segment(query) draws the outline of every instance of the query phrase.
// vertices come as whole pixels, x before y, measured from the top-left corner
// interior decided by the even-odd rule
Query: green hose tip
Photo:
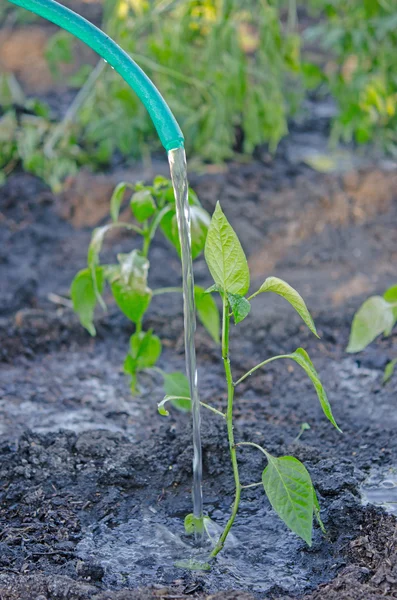
[[[63,6],[54,0],[8,0],[14,4],[26,9],[54,23],[83,41],[96,52],[119,73],[126,82],[135,92],[147,109],[166,152],[184,146],[184,138],[181,130],[169,107],[156,87],[139,66],[110,38],[101,30],[73,11]]]

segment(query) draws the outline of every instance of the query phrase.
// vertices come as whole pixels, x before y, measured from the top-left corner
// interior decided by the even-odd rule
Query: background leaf
[[[380,296],[372,296],[363,303],[355,315],[353,321],[350,334],[349,343],[346,351],[350,353],[360,352],[365,348],[377,337],[384,332],[389,330],[393,327],[394,321],[393,309],[387,301]]]
[[[311,331],[318,337],[315,325],[311,316],[303,299],[297,291],[285,281],[276,277],[268,277],[258,290],[257,294],[264,292],[273,292],[279,295],[288,301],[294,308]]]
[[[323,534],[326,534],[326,530],[321,518],[319,501],[318,500],[316,492],[314,486],[313,489],[313,502],[314,514]]]
[[[150,190],[144,189],[133,194],[131,198],[130,203],[131,209],[136,219],[141,223],[145,221],[151,217],[155,213],[156,209],[156,205]]]
[[[136,384],[136,376],[139,371],[154,366],[160,356],[162,349],[160,339],[150,331],[136,333],[131,336],[130,341],[130,349],[124,363],[124,373],[131,375],[131,388],[133,392],[135,392]]]
[[[314,510],[313,495],[313,488],[310,476],[304,465],[294,457],[288,456],[277,458],[266,453],[268,464],[262,475],[262,481],[267,496],[273,508],[288,527],[311,546],[312,540],[313,514]]]
[[[391,287],[384,293],[383,298],[389,303],[393,304],[397,304],[397,285],[395,285]],[[384,335],[386,336],[390,335],[392,330],[394,326],[397,322],[397,306],[393,306],[392,308],[393,318],[393,323],[390,328],[385,330]]]
[[[210,222],[210,217],[206,211],[199,206],[194,205],[190,206],[191,222],[191,241],[192,259],[194,260],[203,251]],[[161,222],[161,229],[166,238],[170,241],[180,256],[180,245],[176,211],[173,209],[165,214]]]
[[[395,367],[397,363],[397,358],[387,363],[387,364],[384,371],[383,380],[383,384],[387,383],[393,375]]]
[[[211,294],[205,293],[205,290],[199,286],[195,286],[195,301],[197,313],[200,320],[212,338],[216,343],[220,343],[220,317],[218,308],[214,299]]]
[[[172,405],[179,410],[183,412],[189,412],[191,409],[191,400],[187,400],[186,398],[190,398],[190,389],[188,380],[185,374],[181,372],[172,372],[174,373],[164,374],[164,391],[167,396],[173,396]]]
[[[111,272],[110,284],[115,301],[120,309],[132,322],[137,323],[141,320],[149,305],[152,297],[152,291],[147,285],[147,280],[149,265],[149,261],[144,257],[137,250],[133,250],[130,254],[118,254],[119,265],[119,269],[113,268]]]
[[[216,284],[223,290],[230,293],[238,294],[242,296],[246,294],[249,288],[250,280],[248,265],[245,255],[237,236],[227,220],[218,202],[215,209],[208,232],[205,247],[205,258],[211,274]]]
[[[125,191],[128,183],[121,182],[115,188],[111,197],[110,204],[110,214],[113,222],[117,222],[118,220],[120,209],[124,196]]]
[[[95,337],[96,331],[93,323],[94,311],[97,300],[92,273],[91,269],[85,269],[78,272],[74,278],[71,287],[71,296],[74,310],[78,315],[82,326],[86,328],[91,335]],[[97,267],[94,272],[96,279],[96,286],[101,294],[103,287],[103,270]]]

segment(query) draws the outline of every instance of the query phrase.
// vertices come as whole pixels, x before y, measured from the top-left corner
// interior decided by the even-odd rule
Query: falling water
[[[202,475],[202,455],[200,426],[201,422],[200,411],[200,403],[198,394],[195,343],[194,339],[196,326],[196,319],[194,295],[194,281],[191,250],[190,215],[190,209],[188,199],[188,188],[186,158],[184,148],[180,148],[169,151],[168,156],[176,203],[177,218],[181,248],[181,256],[183,280],[184,318],[186,369],[189,382],[192,404],[193,432],[193,447],[194,451],[193,462],[193,512],[195,517],[201,520],[203,516]],[[196,540],[201,538],[200,534],[196,534]]]

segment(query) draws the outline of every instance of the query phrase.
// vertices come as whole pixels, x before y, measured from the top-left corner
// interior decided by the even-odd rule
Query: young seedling
[[[362,351],[380,335],[390,336],[397,321],[397,283],[386,290],[383,296],[376,295],[368,298],[361,306],[353,318],[349,341],[346,351],[350,353],[356,353]],[[395,365],[397,364],[397,357],[386,364],[383,379],[383,383],[387,383],[393,374]]]
[[[222,301],[222,356],[227,388],[227,406],[225,414],[208,405],[204,406],[222,417],[226,423],[230,455],[235,483],[235,497],[231,515],[222,533],[214,546],[210,556],[214,558],[223,548],[238,511],[241,495],[247,488],[262,486],[273,508],[288,527],[311,546],[312,539],[313,515],[324,532],[318,500],[308,471],[300,461],[291,456],[275,457],[266,449],[253,442],[236,442],[233,423],[233,402],[236,388],[253,373],[271,362],[280,359],[289,359],[295,361],[306,373],[312,382],[325,415],[336,428],[340,430],[333,416],[327,396],[312,362],[304,349],[298,348],[295,352],[268,358],[251,369],[236,381],[233,377],[229,352],[229,332],[231,319],[237,324],[247,317],[250,311],[252,300],[261,293],[272,292],[286,299],[298,313],[311,331],[318,337],[314,323],[304,301],[297,291],[284,281],[276,277],[268,277],[258,290],[246,298],[250,283],[250,276],[246,257],[236,234],[228,222],[218,202],[211,221],[205,246],[205,259],[215,283],[207,292],[218,291]],[[238,453],[246,446],[255,448],[261,452],[267,461],[267,465],[263,471],[261,482],[242,485],[238,461]],[[185,520],[186,531],[191,532],[197,529],[203,529],[203,525],[192,515],[188,515]],[[160,413],[165,414],[164,404],[171,398],[165,397],[159,406]]]
[[[108,283],[116,304],[126,317],[135,324],[135,331],[130,339],[129,350],[124,363],[124,371],[131,377],[131,391],[136,394],[139,372],[150,369],[155,370],[163,376],[165,392],[171,396],[180,396],[189,395],[189,387],[186,377],[180,372],[167,374],[155,366],[161,354],[162,346],[159,337],[151,330],[143,331],[144,316],[153,298],[165,293],[183,293],[181,288],[171,287],[152,290],[148,285],[149,261],[148,257],[152,241],[159,228],[180,254],[180,248],[174,194],[171,182],[163,177],[156,177],[151,186],[135,185],[123,182],[116,187],[111,198],[110,207],[111,223],[94,230],[88,252],[87,267],[76,274],[71,286],[71,295],[74,309],[77,313],[81,323],[93,337],[96,333],[94,322],[94,311],[97,303],[106,311],[106,306],[103,296],[104,284]],[[100,255],[105,235],[112,230],[121,228],[142,237],[142,248],[117,256],[118,264],[100,264]],[[203,250],[210,220],[208,213],[202,208],[194,191],[189,189],[191,220],[192,255],[195,259]],[[195,299],[198,316],[213,339],[219,343],[220,331],[220,322],[219,313],[214,299],[197,285],[195,291]],[[120,211],[125,195],[130,189],[132,193],[129,203],[135,223],[120,221]],[[190,410],[190,400],[174,399],[173,404],[180,410]]]

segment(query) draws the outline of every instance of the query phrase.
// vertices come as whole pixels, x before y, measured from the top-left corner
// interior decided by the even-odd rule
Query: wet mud
[[[97,338],[89,338],[68,305],[68,290],[72,277],[84,264],[92,226],[103,221],[103,214],[90,213],[91,226],[77,225],[67,218],[67,194],[62,208],[43,183],[24,173],[15,173],[0,191],[0,597],[4,600],[92,600],[208,598],[219,600],[259,598],[285,599],[377,599],[397,596],[396,520],[383,504],[370,498],[397,464],[397,379],[382,386],[383,366],[397,354],[397,335],[378,340],[360,355],[349,356],[345,352],[352,315],[364,298],[394,283],[397,252],[397,201],[394,172],[384,165],[365,166],[348,174],[318,174],[290,154],[284,144],[273,162],[264,153],[248,164],[231,164],[222,172],[191,175],[191,181],[206,209],[212,211],[218,199],[241,239],[253,272],[252,288],[273,273],[299,288],[313,314],[322,340],[315,340],[282,298],[257,298],[249,318],[232,331],[231,360],[236,377],[268,356],[305,346],[323,380],[343,436],[324,419],[312,386],[298,366],[279,361],[247,378],[236,397],[236,438],[264,444],[275,455],[292,454],[306,463],[318,492],[327,535],[316,528],[311,549],[288,531],[275,515],[260,488],[246,489],[231,539],[210,572],[192,572],[174,567],[175,561],[195,553],[183,530],[183,518],[191,509],[191,437],[189,416],[173,412],[167,420],[157,414],[156,405],[163,395],[157,376],[144,376],[140,396],[132,397],[121,366],[133,328],[111,304],[107,314],[97,313]],[[234,495],[225,428],[215,415],[203,415],[204,491],[205,511],[218,526],[225,524]],[[183,369],[182,299],[153,300],[145,325],[160,334],[164,347],[159,366],[167,371]],[[225,405],[225,387],[219,349],[199,326],[197,344],[201,397],[219,408]],[[179,260],[165,241],[156,239],[151,256],[150,286],[180,285]],[[243,449],[239,456],[244,484],[259,480],[265,463],[253,449]],[[137,245],[137,240],[121,234],[104,244],[104,260]],[[202,257],[195,264],[197,283],[206,286],[211,282]],[[296,442],[302,422],[311,425]],[[122,174],[134,181],[140,169]]]

